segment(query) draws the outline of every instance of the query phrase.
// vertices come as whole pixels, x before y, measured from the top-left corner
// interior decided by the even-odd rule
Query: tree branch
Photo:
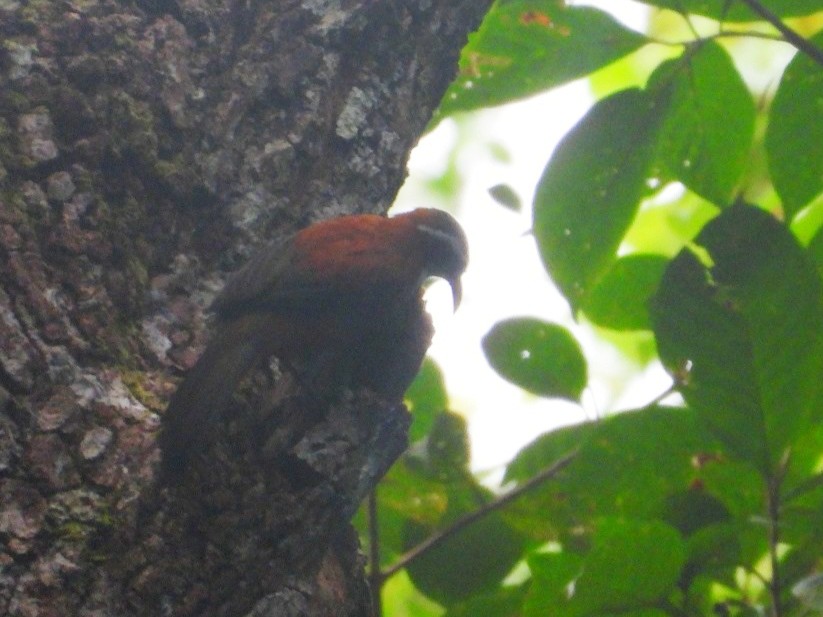
[[[823,67],[823,50],[818,47],[789,27],[774,13],[771,11],[758,0],[740,0],[759,16],[777,29],[785,38],[790,43]]]
[[[474,511],[458,519],[450,526],[434,534],[404,554],[391,566],[381,573],[381,580],[383,581],[407,566],[421,555],[429,551],[471,524],[492,512],[500,509],[522,495],[555,476],[572,462],[579,452],[575,450],[563,456],[550,466],[537,474],[520,486],[491,501]]]

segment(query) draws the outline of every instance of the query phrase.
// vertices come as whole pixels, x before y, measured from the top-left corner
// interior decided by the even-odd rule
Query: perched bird
[[[206,349],[175,392],[164,415],[160,444],[163,454],[163,473],[168,476],[181,471],[193,449],[203,444],[216,417],[226,407],[243,376],[271,355],[291,366],[304,367],[307,373],[316,370],[325,380],[324,387],[367,387],[391,402],[400,401],[417,372],[432,338],[432,326],[422,300],[422,284],[431,277],[441,277],[451,285],[455,310],[461,299],[461,276],[467,266],[468,248],[463,230],[451,215],[435,209],[420,209],[390,218],[371,214],[347,216],[321,221],[259,251],[244,267],[231,276],[211,307],[217,318],[216,331]]]

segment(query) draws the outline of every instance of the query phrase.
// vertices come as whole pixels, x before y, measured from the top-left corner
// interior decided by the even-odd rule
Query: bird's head
[[[457,221],[449,214],[441,210],[423,208],[398,216],[407,217],[414,227],[424,252],[425,271],[422,278],[437,277],[445,279],[452,288],[453,304],[455,309],[459,306],[462,294],[461,276],[468,265],[468,245],[466,235]]]

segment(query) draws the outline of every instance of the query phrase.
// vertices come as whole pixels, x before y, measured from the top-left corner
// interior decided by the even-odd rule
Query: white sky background
[[[499,480],[502,467],[524,445],[549,429],[593,418],[612,409],[643,405],[667,388],[670,381],[658,366],[641,376],[643,389],[631,388],[616,401],[612,400],[620,385],[636,377],[637,367],[629,364],[609,346],[574,324],[568,305],[550,281],[538,257],[533,237],[528,233],[531,225],[531,201],[536,184],[556,144],[590,107],[592,100],[587,81],[581,80],[524,101],[480,112],[470,119],[471,143],[460,150],[458,164],[464,184],[457,200],[457,215],[469,236],[471,261],[464,278],[464,297],[459,312],[451,316],[451,297],[446,285],[434,285],[426,295],[438,331],[430,352],[443,370],[454,410],[468,418],[474,469]],[[497,321],[512,316],[534,316],[569,327],[581,343],[589,365],[589,387],[584,394],[582,407],[562,400],[538,398],[503,380],[489,367],[480,345],[481,339]],[[421,186],[421,180],[440,177],[461,131],[449,119],[420,141],[409,162],[410,178],[397,200],[396,211],[439,205]],[[603,7],[635,30],[644,30],[647,8],[632,1],[605,0],[581,3]],[[523,211],[512,212],[491,199],[487,189],[501,182],[511,185],[523,200]],[[506,163],[494,158],[488,144],[501,144],[511,156]]]

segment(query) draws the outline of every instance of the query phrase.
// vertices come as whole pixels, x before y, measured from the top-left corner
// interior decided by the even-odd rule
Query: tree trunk
[[[162,485],[155,480],[159,456],[155,441],[165,406],[185,370],[192,366],[208,337],[207,307],[228,273],[241,265],[256,246],[321,218],[356,212],[385,212],[403,180],[407,156],[455,72],[458,52],[490,2],[473,0],[0,0],[0,615],[369,615],[370,602],[357,538],[348,521],[364,495],[405,447],[407,411],[365,391],[330,397],[273,370],[259,370],[247,381],[220,423],[219,435],[181,480]]]

